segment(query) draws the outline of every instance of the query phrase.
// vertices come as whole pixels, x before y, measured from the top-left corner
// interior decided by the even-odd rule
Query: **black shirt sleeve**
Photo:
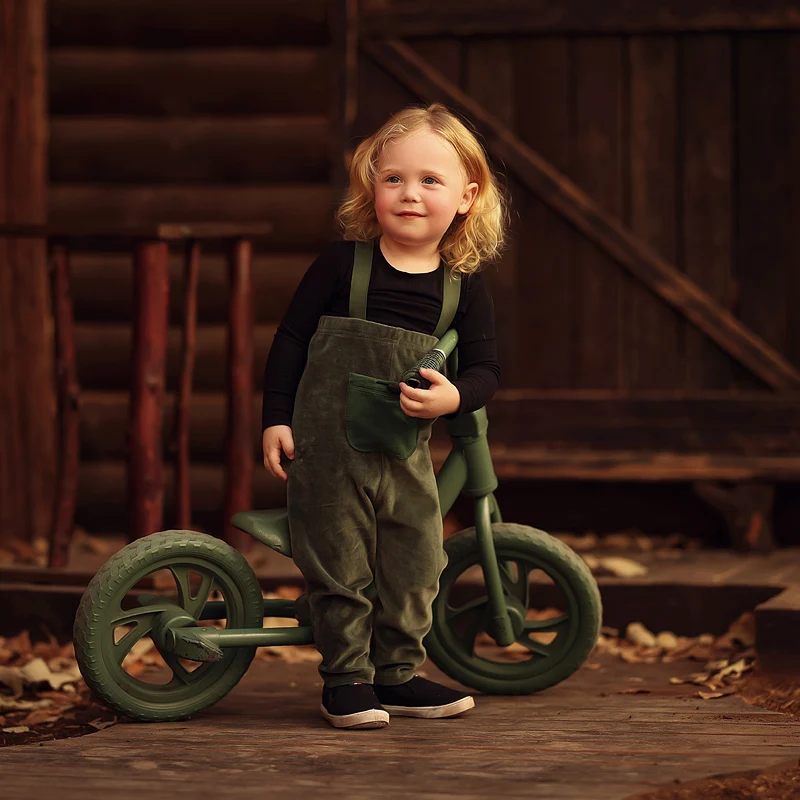
[[[474,273],[467,277],[462,288],[466,296],[462,300],[464,307],[463,316],[456,320],[455,326],[459,335],[458,348],[458,376],[454,382],[461,396],[460,409],[450,417],[476,410],[486,405],[498,388],[500,371],[498,362],[493,303],[482,274]]]

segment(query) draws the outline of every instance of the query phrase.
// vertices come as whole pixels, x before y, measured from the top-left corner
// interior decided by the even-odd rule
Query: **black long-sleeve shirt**
[[[348,316],[354,248],[354,241],[341,241],[330,244],[311,265],[305,274],[276,333],[265,367],[262,413],[262,430],[273,425],[291,425],[295,394],[305,366],[309,341],[315,332],[321,315]],[[472,412],[485,405],[497,389],[499,375],[492,299],[479,272],[463,276],[460,300],[453,324],[459,335],[458,347],[459,365],[457,378],[453,382],[461,395],[460,413]],[[433,335],[440,316],[442,303],[443,264],[430,273],[410,273],[397,270],[388,263],[376,242],[374,250],[367,304],[367,320]]]

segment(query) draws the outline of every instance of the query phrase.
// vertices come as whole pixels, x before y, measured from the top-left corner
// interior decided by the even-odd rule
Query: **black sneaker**
[[[323,717],[334,727],[364,729],[386,727],[389,723],[389,714],[384,710],[376,697],[371,685],[363,683],[354,683],[330,688],[323,687],[321,709]]]
[[[394,715],[427,718],[451,717],[473,708],[475,704],[473,697],[460,691],[452,689],[416,675],[405,683],[393,686],[375,684],[373,688],[378,699],[387,712]]]

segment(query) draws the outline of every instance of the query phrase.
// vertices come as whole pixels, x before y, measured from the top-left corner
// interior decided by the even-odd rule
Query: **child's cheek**
[[[375,196],[375,211],[379,221],[383,218],[388,217],[391,213],[391,198],[387,197],[386,193],[377,192]]]

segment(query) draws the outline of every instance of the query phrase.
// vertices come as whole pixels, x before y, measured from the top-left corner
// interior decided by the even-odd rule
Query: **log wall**
[[[793,310],[800,302],[800,155],[792,144],[800,135],[800,18],[788,3],[691,4],[672,0],[663,15],[616,1],[598,16],[585,1],[560,4],[558,14],[545,14],[547,4],[516,3],[439,3],[363,1],[360,23],[365,36],[402,35],[417,52],[786,358],[800,366],[800,324]],[[51,0],[51,221],[75,224],[161,222],[169,219],[270,221],[276,234],[257,250],[254,266],[255,361],[253,375],[256,391],[273,332],[306,266],[332,233],[331,136],[336,110],[330,87],[333,67],[324,2],[160,4],[152,0],[118,0],[111,14],[103,0]],[[524,187],[506,164],[494,163],[510,188],[513,216],[510,246],[501,262],[486,269],[497,310],[504,391],[532,393],[524,406],[501,405],[489,414],[498,436],[514,437],[523,411],[540,421],[524,431],[530,448],[650,450],[657,444],[701,455],[705,448],[731,454],[792,456],[794,405],[787,399],[771,426],[748,425],[744,440],[736,434],[741,420],[770,420],[772,392]],[[122,528],[100,497],[120,497],[128,371],[131,269],[129,257],[92,248],[75,254],[72,265],[80,382],[89,395],[81,411],[84,470],[78,519],[101,529]],[[222,256],[203,254],[198,285],[198,330],[191,441],[205,513],[220,508],[227,279]],[[357,68],[358,104],[350,145],[374,130],[392,111],[419,99],[362,53]],[[166,392],[176,389],[181,293],[177,253],[172,262]],[[712,405],[669,406],[668,397],[711,392],[722,401],[746,392],[746,401],[726,405],[720,429]],[[283,487],[256,473],[256,505],[279,503]],[[507,33],[511,13],[521,22],[513,37]],[[651,394],[649,405],[624,400]],[[191,5],[191,29],[182,20]]]

